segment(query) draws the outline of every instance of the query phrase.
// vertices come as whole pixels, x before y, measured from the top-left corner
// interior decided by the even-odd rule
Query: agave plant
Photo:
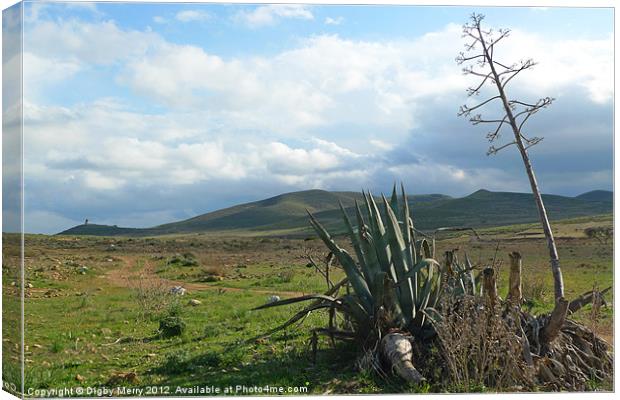
[[[403,185],[400,203],[395,186],[389,201],[383,195],[381,208],[370,193],[363,193],[364,200],[362,206],[356,202],[353,211],[356,224],[352,223],[346,209],[340,204],[344,225],[353,248],[355,257],[336,243],[330,234],[310,212],[310,224],[327,247],[338,260],[346,274],[346,278],[325,293],[296,297],[266,304],[256,309],[262,309],[313,300],[311,305],[298,312],[284,324],[274,329],[270,333],[284,328],[301,319],[310,312],[327,308],[344,314],[352,329],[338,329],[332,326],[325,332],[332,336],[357,338],[365,348],[376,348],[376,344],[390,332],[397,331],[419,340],[424,340],[434,335],[434,327],[429,317],[435,310],[443,293],[448,290],[464,293],[476,293],[477,281],[472,272],[471,263],[460,265],[454,256],[443,270],[434,258],[434,243],[428,241],[414,226]],[[401,341],[392,341],[396,350],[386,352],[395,355],[395,363],[406,358],[402,355],[408,351]],[[339,289],[345,285],[350,285],[352,292],[338,296]],[[405,375],[411,372],[412,368],[405,368]]]
[[[424,238],[417,238],[404,189],[402,189],[402,203],[400,205],[395,187],[390,201],[383,197],[383,214],[371,193],[363,193],[364,200],[362,208],[356,201],[354,211],[357,224],[353,224],[344,207],[340,204],[344,223],[355,253],[355,258],[336,243],[328,231],[310,214],[310,223],[324,243],[339,261],[346,274],[347,280],[353,290],[350,294],[334,298],[335,290],[330,294],[302,296],[268,304],[258,308],[271,307],[311,300],[318,300],[311,307],[315,309],[332,307],[345,313],[354,323],[356,332],[362,339],[375,333],[379,338],[385,329],[398,328],[416,334],[424,334],[430,327],[426,311],[437,305],[441,291],[441,272],[438,263],[432,258],[433,252],[432,245]]]

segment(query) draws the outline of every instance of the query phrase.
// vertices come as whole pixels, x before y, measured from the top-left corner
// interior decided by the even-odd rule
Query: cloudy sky
[[[410,193],[443,193],[460,197],[481,188],[505,191],[528,191],[528,183],[514,147],[487,158],[486,126],[472,126],[456,112],[467,99],[465,89],[477,81],[463,74],[454,59],[463,48],[462,25],[473,11],[484,13],[488,26],[510,28],[512,33],[495,55],[509,63],[531,56],[540,64],[509,85],[509,96],[527,101],[550,95],[557,101],[527,124],[527,132],[546,139],[530,151],[544,193],[574,195],[594,189],[612,189],[613,45],[613,13],[611,9],[493,8],[391,6],[204,5],[199,4],[26,4],[24,26],[24,116],[27,231],[53,233],[84,221],[140,227],[156,225],[239,203],[304,189],[387,191],[394,181],[403,181]]]

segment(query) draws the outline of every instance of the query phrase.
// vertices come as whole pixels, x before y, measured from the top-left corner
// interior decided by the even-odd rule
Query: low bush
[[[171,337],[180,336],[185,332],[186,324],[180,316],[176,315],[169,315],[161,319],[159,323],[159,332],[162,337],[167,338]]]

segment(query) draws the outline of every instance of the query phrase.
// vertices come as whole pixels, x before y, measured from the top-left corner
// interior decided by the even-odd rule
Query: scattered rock
[[[192,306],[197,306],[203,303],[199,300],[195,299],[191,299],[188,304]]]
[[[42,348],[43,346],[39,344],[35,344],[37,343],[33,344],[33,348],[34,347],[38,349]]]
[[[181,286],[175,286],[170,289],[170,293],[173,294],[182,296],[186,294],[186,289]]]
[[[78,382],[82,382],[86,379],[84,377],[79,374],[78,373],[75,377],[75,378]]]
[[[26,286],[26,288],[33,288],[33,285],[31,283],[27,283]]]
[[[57,290],[53,289],[48,289],[43,295],[44,297],[49,298],[55,297],[59,297],[60,294],[59,294]]]
[[[279,296],[275,295],[271,295],[268,299],[268,303],[274,303],[281,300],[281,298]]]

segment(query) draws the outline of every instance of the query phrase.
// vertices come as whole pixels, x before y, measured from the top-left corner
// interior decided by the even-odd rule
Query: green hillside
[[[89,223],[76,226],[59,233],[63,235],[81,235],[104,236],[130,236],[141,235],[144,230],[135,228],[122,228],[115,226],[92,224]]]
[[[613,192],[601,190],[594,190],[577,196],[578,199],[589,201],[613,202]]]
[[[260,201],[240,205],[205,214],[186,220],[163,225],[151,229],[164,234],[174,233],[197,232],[208,230],[255,229],[265,226],[269,226],[284,220],[302,218],[306,217],[306,209],[314,213],[337,208],[339,200],[346,207],[352,206],[355,200],[361,199],[361,195],[353,192],[331,192],[319,190],[309,190],[284,194]]]
[[[253,234],[276,235],[304,234],[310,232],[306,209],[313,213],[326,227],[335,232],[343,230],[339,201],[353,215],[354,202],[361,199],[361,194],[353,192],[329,192],[318,189],[284,194],[263,200],[239,205],[201,215],[185,220],[144,229],[124,228],[93,224],[77,226],[60,233],[69,235],[144,236],[206,232],[215,232],[229,234]],[[466,197],[456,198],[438,194],[409,196],[409,201],[415,223],[419,229],[428,230],[449,226],[487,227],[533,222],[539,218],[532,194],[479,190]],[[543,196],[549,215],[552,220],[611,213],[613,209],[613,192],[594,191],[575,197],[548,195]]]

